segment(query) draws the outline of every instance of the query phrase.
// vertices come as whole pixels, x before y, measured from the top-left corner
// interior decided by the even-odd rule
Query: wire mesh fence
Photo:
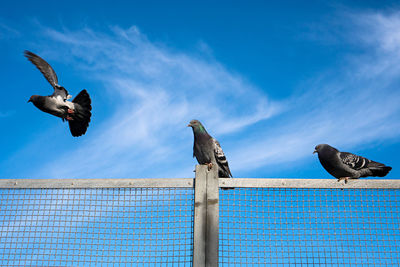
[[[192,264],[193,216],[193,200],[194,192],[193,188],[96,188],[92,189],[0,189],[0,266],[127,266],[140,265],[187,266]]]
[[[283,188],[237,188],[233,190],[220,190],[220,217],[219,262],[221,266],[235,266],[239,265],[262,266],[302,266],[311,265],[334,266],[400,266],[400,189],[343,189]]]
[[[400,181],[380,180],[359,180],[342,186],[333,180],[305,179],[216,179],[217,172],[211,175],[206,166],[196,167],[196,187],[193,179],[142,179],[22,180],[0,180],[0,266],[196,266],[275,266],[339,266],[400,266]],[[236,188],[229,190],[218,190],[218,186]]]

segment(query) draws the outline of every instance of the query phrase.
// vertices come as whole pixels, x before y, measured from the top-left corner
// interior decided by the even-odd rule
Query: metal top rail
[[[335,179],[298,179],[264,178],[232,178],[234,179],[219,178],[219,186],[222,187],[247,188],[292,188],[337,189],[400,189],[400,180],[388,179],[350,179],[346,185],[343,181],[339,182]]]
[[[67,189],[88,188],[144,188],[148,187],[153,188],[194,188],[194,178],[160,178],[138,179],[106,179],[0,179],[0,188],[63,188]],[[231,179],[223,178],[219,178],[219,187],[224,188],[234,187],[235,188],[300,188],[339,189],[400,189],[400,180],[378,179],[363,179],[351,180],[346,184],[339,182],[335,179],[296,179],[274,178],[235,178]]]
[[[176,178],[172,179],[166,178],[134,179],[112,179],[106,178],[108,179],[0,179],[0,188],[51,188],[55,189],[57,188],[61,189],[98,188],[144,188],[148,187],[153,188],[190,188],[194,186],[194,178]]]

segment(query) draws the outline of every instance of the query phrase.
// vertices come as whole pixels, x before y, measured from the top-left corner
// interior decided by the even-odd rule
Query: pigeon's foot
[[[206,164],[208,168],[208,170],[209,172],[212,168],[213,164],[212,163],[208,163]]]
[[[67,112],[69,114],[73,114],[76,112],[72,109],[68,109]]]
[[[349,177],[340,177],[339,179],[338,177],[338,182],[342,181],[343,179],[344,181],[344,183],[347,184],[349,178],[350,180],[350,177]]]
[[[72,117],[68,116],[66,116],[66,119],[69,121],[73,121],[74,119]]]

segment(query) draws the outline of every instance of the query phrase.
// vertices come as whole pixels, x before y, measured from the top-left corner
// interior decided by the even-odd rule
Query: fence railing
[[[272,265],[277,266],[305,265],[400,266],[400,180],[374,180],[370,179],[350,180],[348,184],[339,183],[334,179],[283,179],[217,178],[215,168],[208,172],[207,166],[196,166],[196,178],[174,179],[45,179],[41,180],[23,179],[0,180],[0,266],[131,266],[135,265],[160,266],[223,266],[252,265],[259,266]]]

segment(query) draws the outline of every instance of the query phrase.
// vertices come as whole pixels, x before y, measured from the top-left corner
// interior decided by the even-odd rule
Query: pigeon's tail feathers
[[[80,136],[86,133],[91,117],[91,100],[88,93],[84,88],[72,101],[74,104],[75,110],[74,114],[71,114],[73,119],[69,121],[69,125],[71,133],[74,137]]]
[[[90,113],[91,109],[92,109],[91,104],[91,100],[89,95],[86,89],[84,89],[71,101],[74,103],[80,104],[79,105]]]
[[[77,137],[81,136],[81,135],[85,134],[88,127],[88,123],[84,123],[80,121],[68,121],[69,123],[70,133],[71,131],[72,136]]]
[[[384,177],[385,176],[392,170],[392,167],[383,165],[384,164],[377,163],[381,165],[377,166],[373,166],[369,167],[369,169],[372,173],[372,176]]]

